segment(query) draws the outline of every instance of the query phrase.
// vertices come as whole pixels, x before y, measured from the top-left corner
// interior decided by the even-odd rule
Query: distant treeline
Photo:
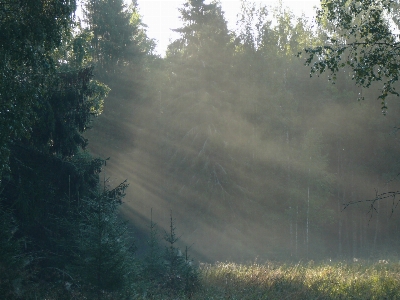
[[[316,28],[306,19],[293,16],[288,9],[261,7],[244,0],[235,32],[228,30],[220,3],[189,0],[180,9],[182,28],[174,29],[181,37],[171,42],[164,58],[154,54],[155,42],[148,38],[135,1],[126,6],[122,0],[84,0],[82,21],[75,15],[76,2],[72,0],[23,0],[1,3],[0,16],[0,235],[0,295],[7,299],[128,299],[166,295],[171,297],[190,296],[198,285],[198,274],[188,255],[188,249],[198,259],[213,261],[267,259],[292,260],[359,257],[388,258],[400,244],[398,232],[400,221],[395,198],[377,202],[371,209],[365,201],[385,192],[396,191],[398,170],[397,103],[392,103],[386,117],[382,116],[373,91],[355,87],[350,74],[344,69],[333,85],[325,73],[311,79],[303,58],[298,55],[304,48],[323,44],[327,27]],[[164,230],[165,247],[160,246],[154,219]],[[176,219],[183,234],[179,240],[174,228]],[[123,217],[128,218],[134,230],[130,233]],[[136,245],[143,255],[136,257]],[[360,94],[366,99],[357,103]],[[345,208],[345,203],[358,202]]]

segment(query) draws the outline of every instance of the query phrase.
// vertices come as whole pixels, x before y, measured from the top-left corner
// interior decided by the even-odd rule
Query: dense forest
[[[397,78],[379,85],[381,73],[397,76],[395,63],[383,71],[367,64],[383,56],[378,52],[368,62],[364,53],[354,49],[334,48],[341,37],[329,9],[344,13],[337,7],[319,11],[318,25],[282,6],[272,8],[244,1],[237,17],[237,30],[229,30],[220,3],[201,0],[186,0],[179,9],[182,27],[174,30],[180,37],[171,42],[164,56],[155,55],[155,42],[147,36],[136,1],[127,4],[122,0],[83,0],[80,14],[75,0],[0,0],[0,149],[0,294],[5,299],[135,299],[140,295],[150,298],[161,290],[170,296],[193,293],[198,283],[198,273],[192,261],[286,261],[376,259],[397,258],[400,245],[400,210],[397,206],[399,162]],[[381,33],[392,25],[376,17],[370,27]],[[339,59],[350,50],[347,65]],[[381,45],[381,37],[373,45]]]

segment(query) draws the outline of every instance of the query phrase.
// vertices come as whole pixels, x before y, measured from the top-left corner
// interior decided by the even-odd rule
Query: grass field
[[[219,263],[212,265],[204,264],[200,266],[201,278],[201,287],[190,297],[184,297],[190,299],[313,299],[400,299],[400,262],[393,263],[385,261],[373,264],[359,261],[354,263],[318,263],[311,262],[304,264],[280,264],[268,262],[264,264],[255,263],[247,265],[228,263]]]

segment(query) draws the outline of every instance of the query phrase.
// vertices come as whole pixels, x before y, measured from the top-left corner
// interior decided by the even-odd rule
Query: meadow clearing
[[[204,264],[200,266],[201,287],[189,298],[194,299],[400,299],[400,263],[383,260],[374,263],[358,260],[354,262],[331,262],[317,263],[313,262],[293,264],[281,264],[270,262],[262,263],[242,264],[228,263]]]

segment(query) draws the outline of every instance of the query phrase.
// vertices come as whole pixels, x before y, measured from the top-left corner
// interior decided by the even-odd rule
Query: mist
[[[239,17],[239,28],[235,33],[228,30],[220,6],[211,4],[205,14],[192,14],[190,19],[184,20],[180,38],[172,42],[163,58],[153,56],[144,63],[133,65],[122,73],[107,80],[111,91],[106,101],[103,114],[93,122],[93,127],[87,134],[90,152],[101,157],[111,157],[102,173],[108,185],[113,186],[126,179],[130,185],[120,212],[131,223],[139,248],[144,247],[150,221],[150,214],[161,230],[168,228],[171,212],[183,245],[189,245],[193,259],[207,262],[226,261],[246,262],[258,259],[286,261],[388,257],[398,254],[400,221],[396,198],[378,201],[373,209],[364,200],[373,199],[380,193],[398,190],[398,152],[399,140],[396,131],[399,106],[396,99],[388,99],[389,111],[385,117],[381,112],[377,89],[363,90],[355,86],[348,73],[342,72],[334,85],[326,74],[309,78],[309,68],[304,66],[304,58],[295,56],[305,47],[319,43],[321,38],[304,19],[296,19],[287,11],[270,12],[265,8],[252,11],[249,3]],[[366,100],[356,100],[361,93]],[[360,201],[349,206],[345,204]]]

